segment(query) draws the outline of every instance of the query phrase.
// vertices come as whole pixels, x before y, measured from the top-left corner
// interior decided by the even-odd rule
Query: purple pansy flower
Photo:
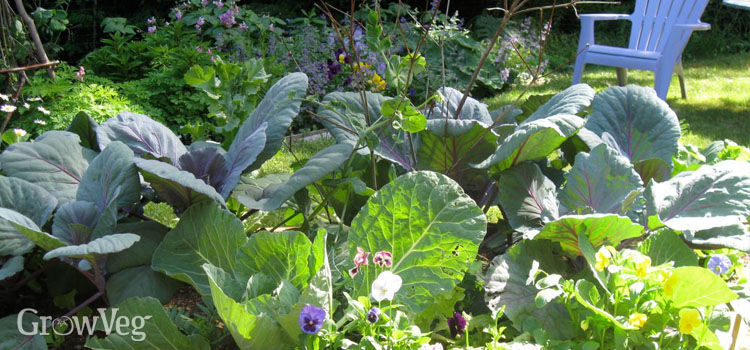
[[[150,26],[147,28],[147,32],[150,33],[154,33],[156,30],[156,26]]]
[[[724,274],[729,270],[732,265],[731,261],[726,255],[722,254],[715,254],[717,255],[712,255],[707,264],[708,269],[714,273],[718,275]]]
[[[378,321],[381,311],[378,307],[373,307],[368,311],[367,316],[367,321],[371,323],[375,323]]]
[[[460,312],[454,312],[453,317],[446,320],[452,337],[461,336],[463,335],[466,328],[466,324],[467,324],[466,320]]]
[[[298,321],[299,325],[303,332],[310,334],[314,334],[318,332],[322,327],[326,317],[326,311],[323,309],[309,304],[301,309]]]

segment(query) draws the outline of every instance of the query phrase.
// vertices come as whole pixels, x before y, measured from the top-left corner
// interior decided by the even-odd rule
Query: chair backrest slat
[[[629,48],[641,51],[662,51],[672,30],[672,26],[676,24],[697,24],[709,0],[638,0],[632,15],[632,24]],[[681,47],[685,45],[689,36],[685,35],[681,40]]]

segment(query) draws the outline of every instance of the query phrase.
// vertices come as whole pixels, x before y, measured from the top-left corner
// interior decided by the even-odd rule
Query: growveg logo
[[[73,316],[71,317],[65,316],[53,319],[51,316],[39,316],[39,321],[30,322],[24,325],[24,316],[28,313],[38,316],[38,311],[32,308],[25,308],[19,312],[17,319],[17,328],[20,333],[27,336],[40,335],[45,336],[53,333],[57,335],[66,336],[74,333],[80,336],[85,335],[93,334],[94,330],[103,330],[106,335],[115,334],[122,336],[130,336],[131,340],[139,342],[145,340],[146,336],[145,332],[140,331],[145,327],[145,322],[153,316],[148,315],[146,316],[136,316],[130,317],[121,315],[117,316],[119,308],[111,308],[111,313],[107,314],[105,308],[97,308],[98,316]]]

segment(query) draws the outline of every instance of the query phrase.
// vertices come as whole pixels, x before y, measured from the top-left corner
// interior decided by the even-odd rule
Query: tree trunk
[[[22,0],[15,0],[15,4],[18,12],[24,22],[28,28],[31,38],[35,46],[39,60],[43,63],[49,63],[49,60],[47,56],[37,31],[33,19],[29,16],[24,7]],[[47,69],[50,78],[54,79],[55,77],[54,71],[51,67]]]

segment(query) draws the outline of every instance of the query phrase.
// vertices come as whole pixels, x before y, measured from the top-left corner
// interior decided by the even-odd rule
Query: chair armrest
[[[617,20],[630,19],[632,15],[626,14],[583,14],[579,15],[580,21],[588,20],[594,20],[592,21],[601,20]]]
[[[706,31],[711,29],[711,25],[708,23],[699,22],[701,23],[691,24],[675,24],[674,27],[680,29],[685,30],[702,31]]]

